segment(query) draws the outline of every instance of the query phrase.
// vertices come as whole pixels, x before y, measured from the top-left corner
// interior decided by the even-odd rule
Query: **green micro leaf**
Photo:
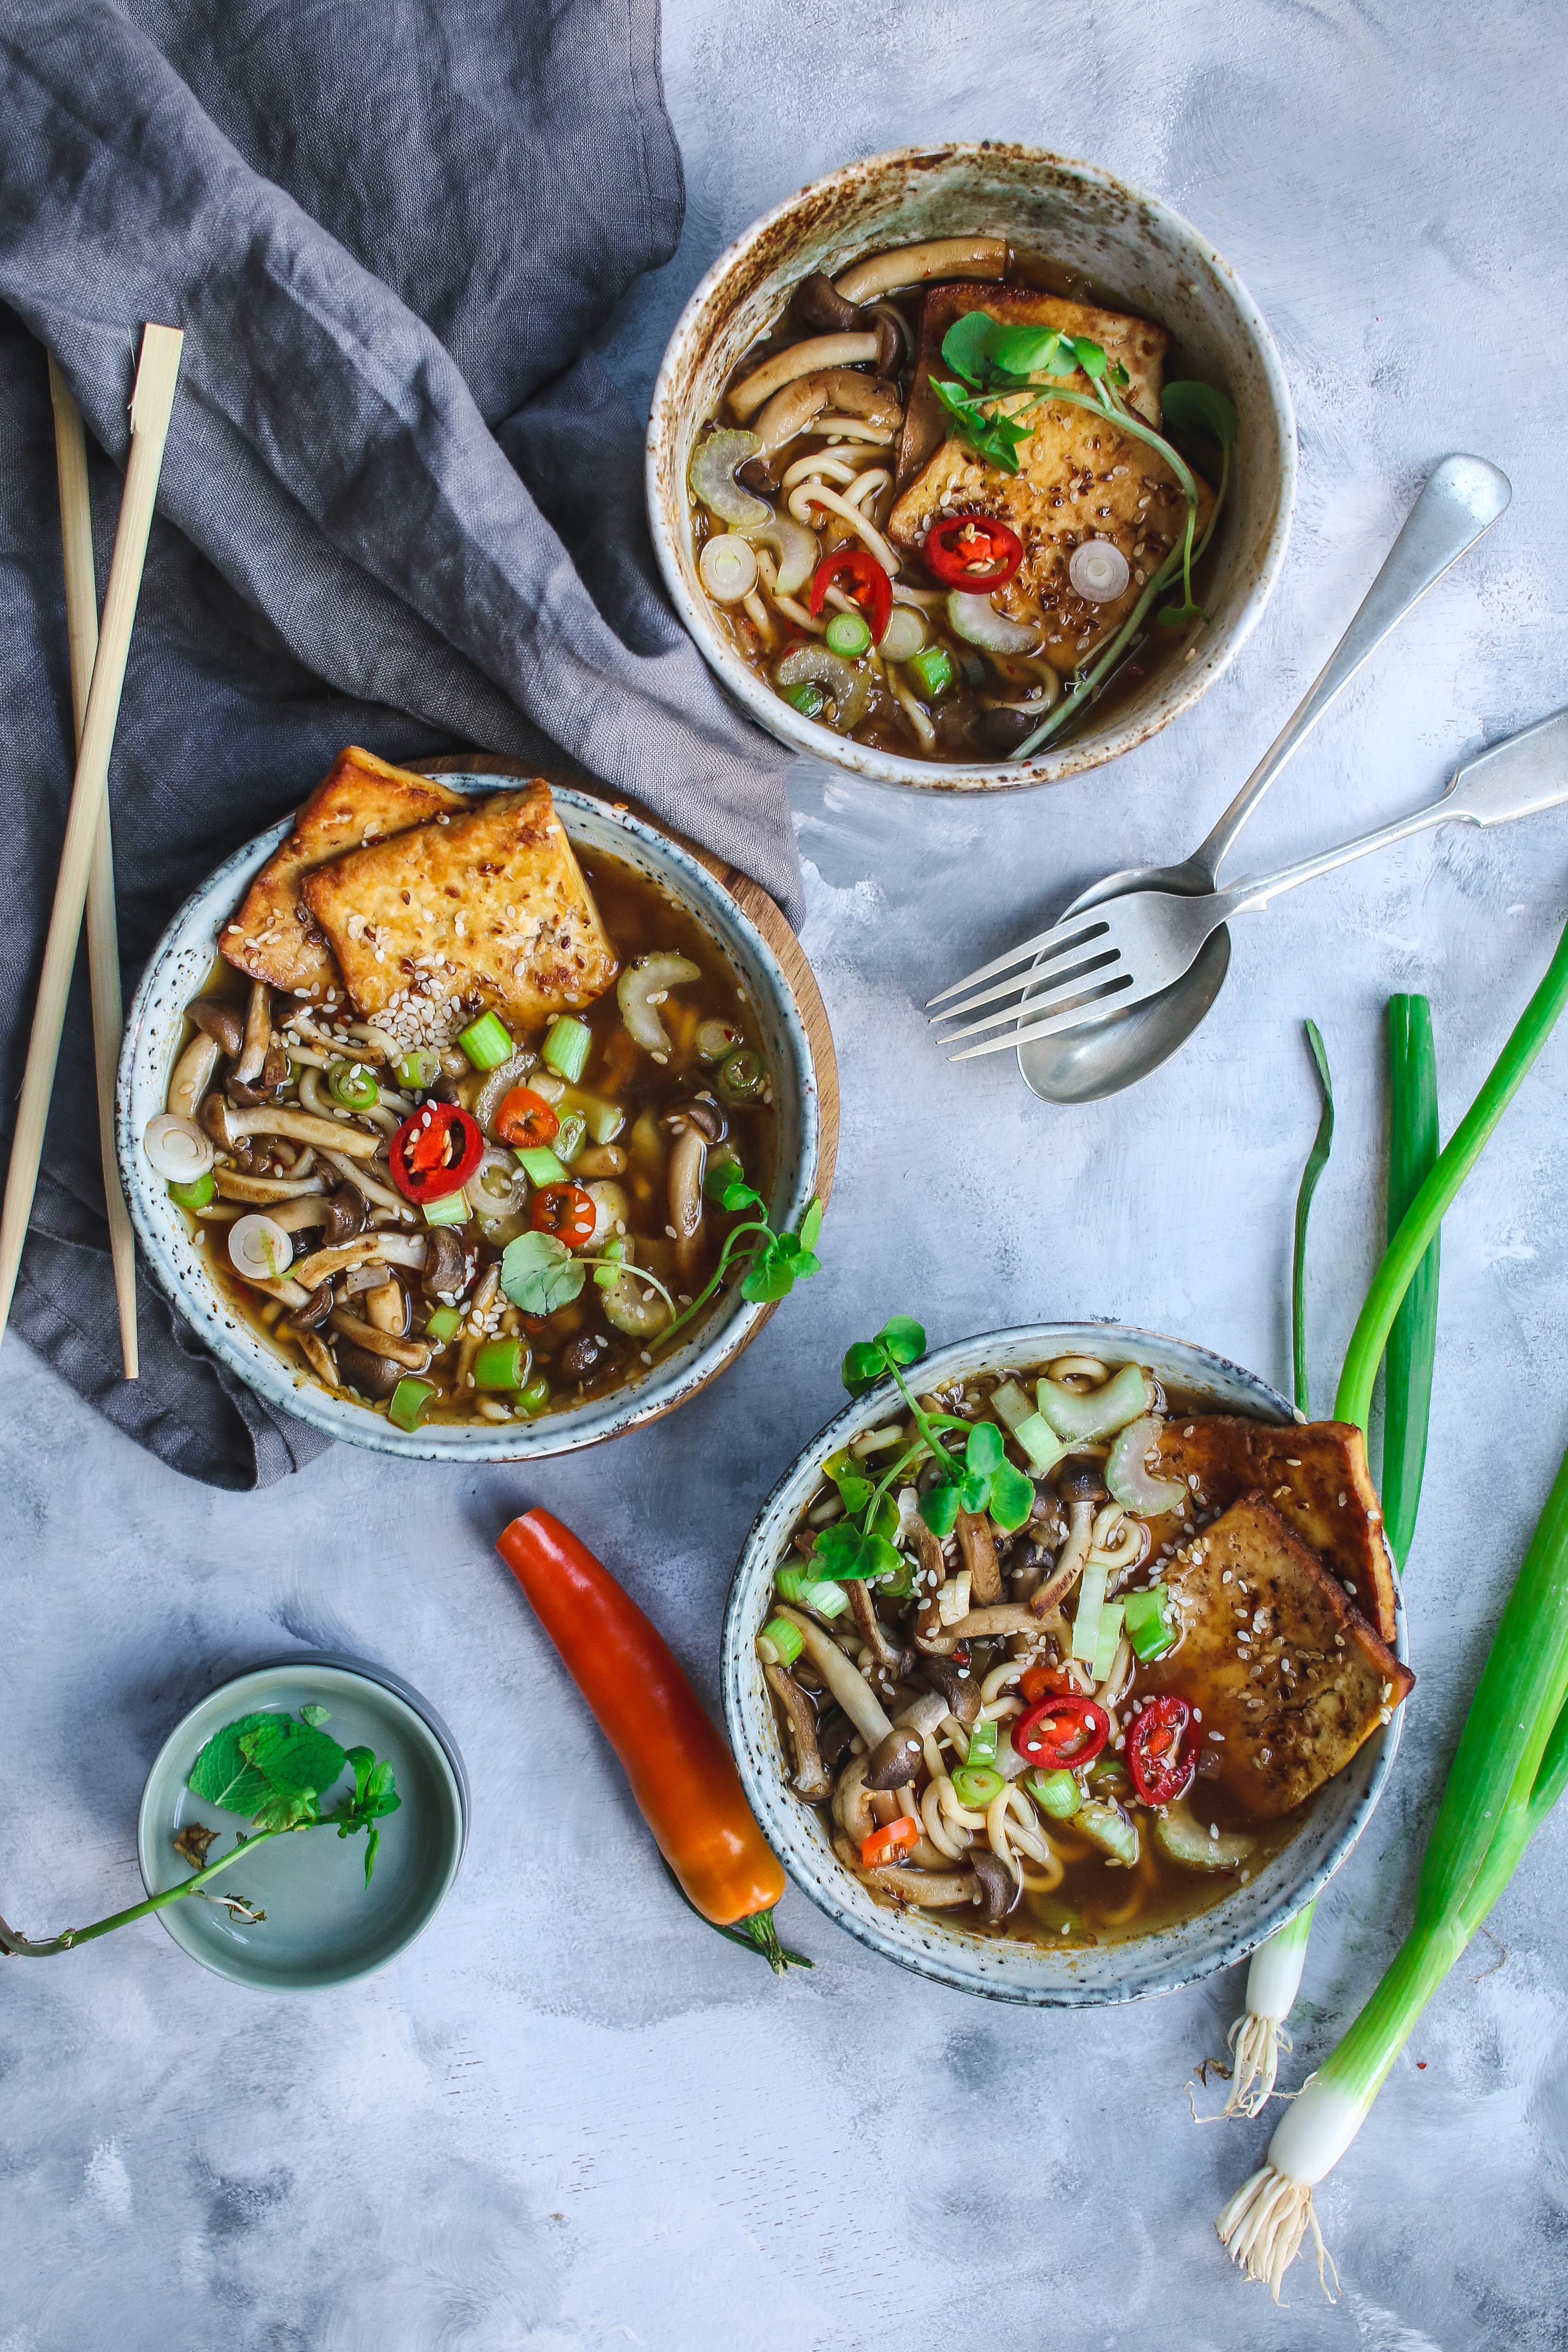
[[[793,1286],[796,1275],[788,1261],[779,1256],[775,1247],[762,1252],[740,1284],[742,1295],[750,1303],[768,1303],[786,1297]]]
[[[994,350],[1002,330],[985,311],[977,310],[961,316],[947,331],[942,345],[942,357],[967,383],[977,388],[990,383]]]
[[[345,1750],[327,1734],[313,1726],[279,1716],[271,1716],[261,1725],[241,1736],[241,1750],[277,1793],[291,1796],[316,1795],[331,1787],[345,1769],[348,1760]]]
[[[859,1517],[870,1503],[875,1491],[874,1483],[862,1475],[846,1471],[838,1475],[835,1481],[846,1513],[852,1517]]]
[[[906,1368],[917,1361],[925,1352],[927,1342],[925,1328],[907,1316],[894,1316],[885,1323],[877,1338],[891,1361],[902,1368]]]
[[[1013,1465],[1004,1461],[992,1476],[989,1507],[991,1516],[1000,1528],[1009,1532],[1026,1525],[1034,1507],[1035,1491],[1031,1479]]]
[[[1206,621],[1208,617],[1206,611],[1195,603],[1185,602],[1181,604],[1166,607],[1158,614],[1157,617],[1161,625],[1173,628],[1185,627],[1196,622]]]
[[[840,1521],[818,1533],[810,1559],[811,1572],[830,1580],[858,1578],[862,1573],[860,1564],[865,1538],[862,1530],[847,1521]]]
[[[354,1801],[357,1805],[363,1801],[371,1774],[375,1766],[374,1751],[365,1746],[356,1746],[346,1750],[346,1760],[354,1772],[356,1785]]]
[[[214,1735],[204,1745],[193,1764],[187,1785],[204,1801],[252,1819],[257,1807],[271,1794],[271,1784],[243,1751],[240,1743],[244,1738],[277,1719],[267,1712],[245,1715]]]
[[[1027,383],[1034,374],[1063,379],[1077,372],[1079,362],[1071,341],[1045,327],[1017,326],[998,329],[990,346],[992,362],[997,371],[1019,383]]]
[[[965,1448],[966,1465],[970,1472],[985,1475],[995,1473],[1005,1463],[1005,1451],[1001,1433],[994,1423],[984,1420],[971,1428]]]
[[[1107,365],[1107,356],[1103,347],[1087,338],[1063,338],[1075,352],[1078,363],[1092,381],[1097,381],[1105,375]]]
[[[1011,475],[1019,473],[1018,448],[1030,438],[1030,428],[1004,414],[991,414],[976,397],[964,394],[960,386],[931,378],[931,388],[952,416],[961,438],[969,444],[982,458]]]
[[[577,1298],[584,1286],[588,1269],[557,1236],[530,1231],[515,1237],[507,1246],[502,1257],[501,1287],[507,1299],[523,1312],[545,1317]]]
[[[959,1488],[954,1480],[941,1479],[921,1497],[918,1507],[920,1516],[930,1529],[940,1538],[945,1539],[954,1529],[960,1506]]]
[[[1195,381],[1177,381],[1165,385],[1161,399],[1162,423],[1179,431],[1200,430],[1208,434],[1223,449],[1232,446],[1239,436],[1239,420],[1235,406],[1226,394],[1208,385]]]
[[[985,1511],[990,1496],[990,1477],[985,1474],[971,1472],[959,1480],[956,1491],[960,1508],[967,1513],[975,1514]]]
[[[842,1383],[852,1395],[859,1396],[876,1385],[887,1373],[888,1358],[877,1341],[861,1341],[851,1344],[842,1360],[841,1375]]]
[[[802,1217],[799,1230],[801,1247],[804,1252],[813,1252],[821,1234],[824,1214],[823,1204],[820,1199],[813,1198]]]

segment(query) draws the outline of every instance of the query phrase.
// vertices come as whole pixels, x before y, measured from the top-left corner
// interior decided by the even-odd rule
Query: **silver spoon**
[[[1134,889],[1199,895],[1216,890],[1218,866],[1265,793],[1317,723],[1379,646],[1430,588],[1507,509],[1511,487],[1499,468],[1480,457],[1453,454],[1434,470],[1357,613],[1314,685],[1241,790],[1199,847],[1179,865],[1119,871],[1080,893],[1062,918]],[[1230,950],[1229,931],[1222,928],[1209,937],[1190,966],[1171,986],[1131,1009],[1019,1048],[1020,1073],[1037,1096],[1063,1104],[1096,1100],[1137,1082],[1176,1050],[1207,1016],[1227,976]]]

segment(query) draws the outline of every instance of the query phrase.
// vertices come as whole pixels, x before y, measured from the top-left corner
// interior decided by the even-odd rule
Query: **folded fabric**
[[[126,992],[179,900],[235,845],[295,804],[349,740],[404,761],[468,743],[620,788],[755,876],[793,913],[800,894],[780,752],[724,700],[662,595],[645,527],[638,424],[586,346],[632,281],[674,252],[684,204],[679,159],[662,98],[653,0],[470,0],[458,11],[419,0],[368,10],[350,0],[12,1],[0,31],[0,510],[1,808],[9,854],[0,881],[0,1100],[14,1104],[74,764],[46,346],[56,353],[87,420],[101,593],[118,507],[136,333],[147,319],[183,326],[185,352],[110,778]],[[120,1426],[182,1470],[234,1486],[275,1478],[320,1448],[302,1425],[277,1422],[144,1295],[143,1395],[129,1402],[94,1369],[116,1359],[84,980],[78,973],[13,1326]]]

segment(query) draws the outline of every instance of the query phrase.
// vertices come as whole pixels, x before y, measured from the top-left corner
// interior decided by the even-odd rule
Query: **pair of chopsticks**
[[[149,323],[144,330],[131,411],[131,449],[101,624],[98,616],[84,433],[80,415],[51,357],[48,367],[55,417],[77,759],[72,795],[39,984],[0,1222],[0,1336],[8,1319],[35,1193],[67,1003],[85,908],[87,915],[102,1163],[126,1379],[139,1376],[133,1238],[117,1167],[113,1130],[114,1089],[122,1020],[107,785],[108,773],[183,344],[182,331]]]

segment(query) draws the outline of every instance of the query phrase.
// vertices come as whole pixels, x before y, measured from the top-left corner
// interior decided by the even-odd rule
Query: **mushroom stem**
[[[166,1107],[170,1114],[193,1120],[215,1072],[220,1056],[220,1046],[210,1035],[198,1032],[180,1056],[171,1080]]]
[[[707,1145],[706,1138],[695,1123],[687,1123],[677,1137],[670,1156],[668,1177],[669,1216],[676,1239],[676,1265],[681,1276],[694,1278],[701,1265],[704,1214],[702,1186]]]
[[[870,1747],[877,1744],[893,1727],[886,1713],[863,1679],[831,1636],[815,1621],[782,1603],[776,1612],[800,1631],[807,1655],[841,1707]]]
[[[223,1198],[254,1204],[288,1203],[315,1199],[320,1203],[316,1214],[325,1215],[325,1185],[319,1178],[295,1179],[252,1176],[235,1170],[219,1167],[214,1171],[216,1190]]]
[[[728,394],[731,409],[743,425],[781,388],[817,371],[834,371],[874,363],[879,356],[880,336],[874,326],[871,331],[838,331],[822,334],[786,348],[737,384]]]
[[[986,1513],[959,1512],[956,1522],[956,1534],[964,1563],[971,1573],[971,1594],[974,1601],[980,1604],[998,1603],[1003,1598],[1001,1576],[989,1519]]]
[[[230,1077],[235,1084],[254,1087],[262,1075],[271,1041],[271,1016],[270,992],[265,982],[254,981],[251,987],[241,1050],[231,1069]]]
[[[427,1244],[424,1238],[373,1231],[342,1244],[323,1247],[304,1259],[295,1269],[301,1280],[313,1286],[331,1276],[368,1265],[401,1265],[413,1272],[423,1269]]]
[[[844,1580],[844,1588],[849,1597],[857,1629],[879,1666],[894,1675],[903,1671],[904,1649],[891,1643],[876,1611],[868,1587],[862,1579]]]
[[[898,402],[885,385],[852,369],[831,369],[798,380],[777,392],[758,417],[755,427],[760,445],[758,456],[768,463],[786,444],[808,429],[813,418],[828,408],[862,418],[873,426],[892,431],[903,424],[903,413]]]
[[[786,1669],[779,1665],[768,1665],[765,1670],[768,1682],[783,1708],[795,1756],[794,1789],[807,1802],[818,1802],[831,1792],[832,1782],[822,1763],[817,1741],[815,1714],[807,1696]]]
[[[383,1357],[416,1374],[427,1370],[432,1352],[427,1343],[397,1339],[341,1308],[336,1308],[329,1318],[331,1327],[365,1353]]]
[[[860,307],[885,295],[936,278],[1002,278],[1006,266],[1007,244],[1005,238],[981,236],[933,240],[869,257],[844,272],[835,282],[834,291],[844,300]]]
[[[282,1137],[359,1160],[371,1158],[379,1148],[381,1139],[346,1123],[341,1124],[308,1113],[271,1105],[238,1110],[225,1105],[222,1125],[230,1150],[253,1137]]]

